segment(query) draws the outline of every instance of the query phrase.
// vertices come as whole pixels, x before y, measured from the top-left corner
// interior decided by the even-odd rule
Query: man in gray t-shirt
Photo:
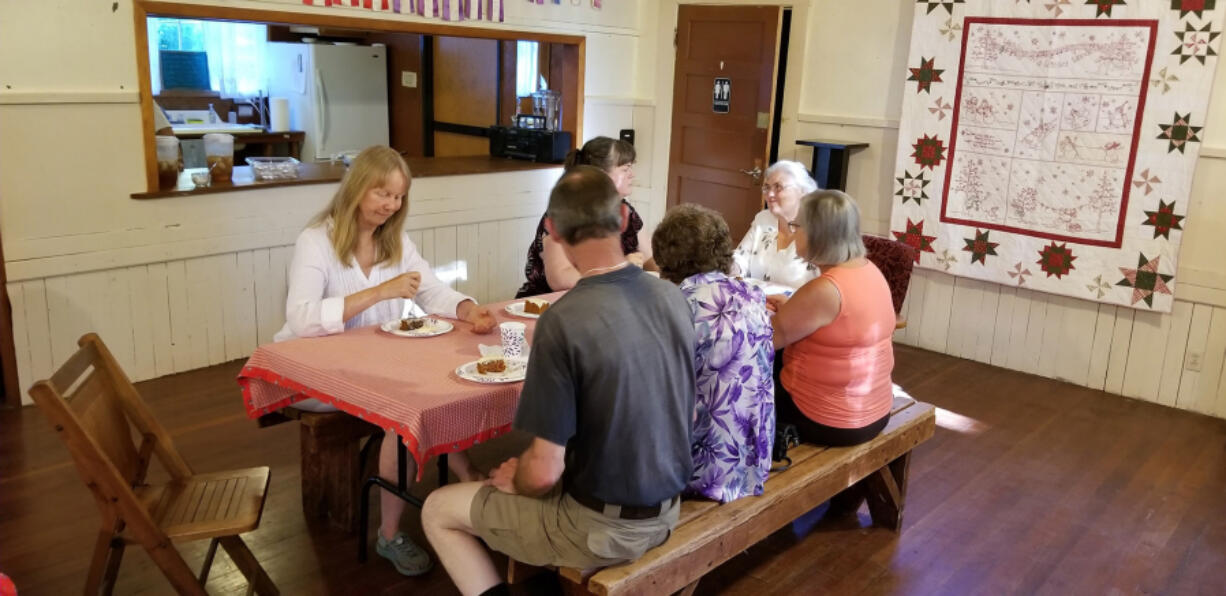
[[[535,329],[531,357],[514,424],[516,428],[566,448],[566,465],[562,480],[566,492],[582,500],[623,505],[655,505],[681,492],[691,472],[690,438],[694,396],[694,328],[689,307],[676,285],[653,277],[637,267],[631,266],[582,280],[541,317]]]
[[[496,468],[487,484],[465,483],[442,487],[428,497],[421,517],[426,534],[458,588],[464,594],[505,593],[506,588],[477,537],[492,548],[526,564],[593,568],[632,560],[666,540],[680,513],[679,494],[691,474],[690,438],[694,404],[694,333],[689,306],[676,286],[648,275],[625,260],[618,237],[628,217],[611,179],[600,169],[580,165],[564,174],[551,193],[545,226],[581,274],[580,282],[541,316],[533,335],[532,352],[514,426],[535,436],[527,451]]]

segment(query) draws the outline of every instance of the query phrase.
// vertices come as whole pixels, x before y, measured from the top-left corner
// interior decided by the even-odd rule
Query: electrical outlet
[[[417,73],[412,71],[402,71],[402,86],[409,88],[417,88]]]
[[[1203,353],[1196,351],[1191,351],[1187,353],[1185,361],[1185,369],[1192,372],[1200,372],[1202,368]]]

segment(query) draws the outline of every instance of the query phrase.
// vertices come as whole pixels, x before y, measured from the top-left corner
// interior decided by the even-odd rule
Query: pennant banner
[[[505,17],[503,4],[504,0],[300,0],[305,5],[347,8],[356,8],[380,12],[389,12],[414,15],[426,18],[435,18],[447,21],[482,20],[486,21],[503,22]]]

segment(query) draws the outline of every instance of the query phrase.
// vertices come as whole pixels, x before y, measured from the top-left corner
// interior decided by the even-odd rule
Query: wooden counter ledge
[[[207,187],[195,188],[191,181],[190,171],[205,171],[201,168],[180,173],[179,188],[148,192],[132,193],[131,198],[141,200],[191,196],[214,193],[230,192],[312,184],[334,183],[340,180],[346,170],[341,163],[316,162],[299,164],[299,178],[283,180],[255,181],[250,166],[235,166],[231,181],[211,184]],[[459,156],[461,157],[405,158],[414,178],[494,173],[553,168],[561,168],[560,164],[541,163],[484,156]]]

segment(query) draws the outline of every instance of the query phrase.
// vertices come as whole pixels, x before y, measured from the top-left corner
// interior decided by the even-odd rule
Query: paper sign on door
[[[713,112],[718,113],[729,113],[731,87],[729,78],[718,77],[714,79],[713,98]]]

